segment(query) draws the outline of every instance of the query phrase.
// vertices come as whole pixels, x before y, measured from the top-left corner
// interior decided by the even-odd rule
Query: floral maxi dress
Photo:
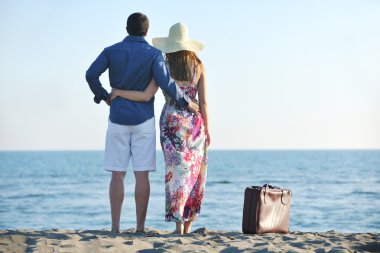
[[[165,220],[168,221],[182,222],[195,220],[200,212],[202,200],[204,195],[207,169],[207,150],[204,120],[201,113],[194,113],[185,108],[178,106],[166,96],[166,103],[163,109],[160,119],[160,141],[164,156],[166,168],[165,181],[166,202],[165,209],[166,213]],[[189,98],[194,99],[198,92],[197,86],[193,83],[189,85],[181,85],[180,87]]]

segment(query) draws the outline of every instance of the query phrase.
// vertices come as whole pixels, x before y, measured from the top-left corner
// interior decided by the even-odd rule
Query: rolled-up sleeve
[[[102,52],[92,64],[86,72],[86,80],[91,90],[95,96],[93,101],[99,104],[102,100],[108,100],[109,98],[109,93],[103,87],[99,79],[99,78],[107,69],[109,67],[108,60],[106,53],[106,50],[103,50]]]
[[[170,74],[166,66],[165,61],[161,53],[159,53],[155,59],[153,63],[153,77],[156,82],[160,87],[163,90],[172,98],[175,100],[178,105],[183,106],[187,106],[189,103],[189,97],[185,94],[184,93],[176,83],[170,76]]]

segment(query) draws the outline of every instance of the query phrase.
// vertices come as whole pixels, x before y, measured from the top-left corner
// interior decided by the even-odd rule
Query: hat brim
[[[159,37],[157,38],[153,38],[152,40],[153,46],[157,48],[163,52],[164,53],[172,53],[184,50],[191,51],[197,53],[203,50],[204,46],[202,43],[194,40],[182,41],[174,41],[170,39],[167,37]]]

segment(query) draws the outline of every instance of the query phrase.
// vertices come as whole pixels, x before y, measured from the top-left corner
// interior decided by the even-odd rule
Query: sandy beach
[[[380,233],[342,233],[334,231],[329,231],[321,233],[303,232],[293,232],[286,234],[246,235],[240,232],[214,231],[203,228],[198,229],[189,235],[183,236],[174,235],[167,231],[148,228],[145,234],[136,234],[132,228],[119,234],[114,234],[106,230],[48,230],[44,231],[26,230],[0,230],[0,252],[8,253],[35,252],[89,252],[93,253],[98,252],[380,252]]]

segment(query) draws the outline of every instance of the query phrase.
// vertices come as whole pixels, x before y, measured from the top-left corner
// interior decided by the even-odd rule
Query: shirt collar
[[[144,37],[140,36],[135,36],[129,35],[125,37],[123,41],[124,42],[132,41],[135,42],[139,42],[148,43],[145,39]]]

